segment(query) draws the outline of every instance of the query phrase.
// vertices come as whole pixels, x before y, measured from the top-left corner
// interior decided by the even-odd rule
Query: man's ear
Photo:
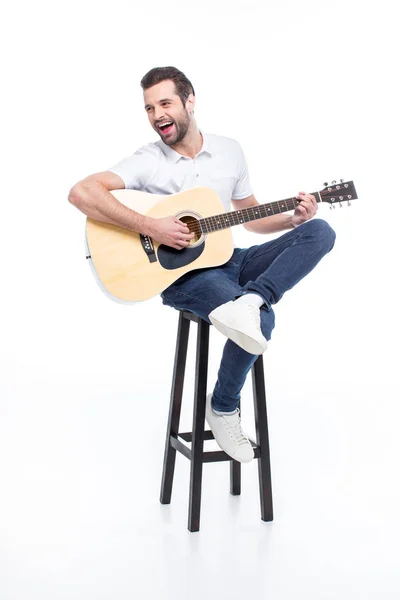
[[[194,110],[196,100],[194,95],[191,92],[188,97],[186,103],[186,108],[190,114],[194,112]]]

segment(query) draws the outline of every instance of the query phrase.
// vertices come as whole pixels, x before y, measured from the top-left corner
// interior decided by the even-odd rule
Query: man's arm
[[[314,196],[301,192],[295,197],[301,201],[295,210],[293,215],[283,214],[274,215],[248,222],[243,225],[246,229],[255,233],[263,233],[261,234],[273,233],[293,228],[310,219],[316,214],[317,208],[317,204]],[[259,204],[254,195],[252,195],[241,200],[232,200],[233,209],[237,210],[254,206],[258,206]]]
[[[144,228],[144,216],[120,203],[110,192],[110,190],[124,189],[125,185],[123,179],[109,170],[91,175],[74,185],[71,189],[68,198],[69,202],[75,206],[87,216],[95,220],[115,225],[140,233],[145,233]]]
[[[173,216],[166,217],[157,219],[145,216],[127,207],[121,203],[111,194],[110,190],[124,189],[125,185],[123,179],[109,170],[91,175],[73,186],[70,191],[68,198],[69,202],[75,206],[89,218],[121,227],[139,233],[148,235],[157,241],[179,250],[188,246],[195,233],[189,233],[187,225]]]

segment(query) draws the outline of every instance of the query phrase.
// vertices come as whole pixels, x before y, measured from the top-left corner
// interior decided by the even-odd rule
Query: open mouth
[[[173,122],[166,122],[158,126],[158,130],[164,135],[165,135],[171,132],[173,128],[174,125]]]

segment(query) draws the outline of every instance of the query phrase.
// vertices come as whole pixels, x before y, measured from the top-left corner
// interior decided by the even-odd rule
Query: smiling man
[[[242,430],[238,407],[241,391],[247,375],[258,355],[265,351],[275,323],[272,305],[279,301],[283,294],[310,272],[334,244],[335,234],[326,221],[314,217],[318,207],[314,196],[301,192],[297,196],[299,203],[293,214],[276,215],[244,224],[249,231],[264,234],[289,230],[274,240],[246,248],[235,248],[231,260],[219,267],[191,271],[176,281],[162,293],[163,303],[177,309],[190,311],[211,323],[227,338],[214,390],[207,397],[206,418],[217,442],[225,452],[240,462],[249,462],[254,456],[252,445]],[[158,242],[180,250],[188,246],[193,236],[185,224],[173,216],[156,219],[144,216],[118,202],[109,191],[124,188],[159,194],[173,194],[197,185],[210,187],[217,191],[227,211],[259,205],[251,189],[246,161],[239,143],[234,139],[205,133],[199,129],[194,115],[195,93],[192,84],[182,72],[173,67],[152,68],[142,79],[145,109],[151,126],[161,139],[140,148],[131,156],[124,159],[107,171],[94,174],[77,183],[70,191],[69,201],[90,218],[109,223],[149,236]]]

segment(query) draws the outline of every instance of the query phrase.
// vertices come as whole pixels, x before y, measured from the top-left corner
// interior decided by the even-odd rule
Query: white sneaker
[[[249,440],[244,434],[241,427],[241,421],[238,408],[233,415],[218,415],[214,413],[211,407],[211,402],[212,394],[208,394],[206,401],[206,420],[219,446],[230,456],[234,459],[240,462],[250,462],[254,457],[254,452],[251,444]]]
[[[230,301],[219,306],[209,314],[209,318],[214,327],[219,331],[249,353],[255,355],[260,355],[267,349],[267,341],[262,333],[260,325],[260,311],[259,307],[253,304],[244,304]]]

